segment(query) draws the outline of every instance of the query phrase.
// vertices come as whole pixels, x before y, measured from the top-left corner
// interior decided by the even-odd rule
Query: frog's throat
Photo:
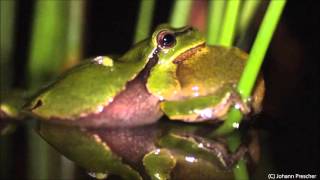
[[[174,65],[175,64],[179,64],[190,57],[195,54],[203,48],[205,47],[205,43],[201,43],[203,44],[200,44],[192,48],[191,48],[184,52],[173,60]]]

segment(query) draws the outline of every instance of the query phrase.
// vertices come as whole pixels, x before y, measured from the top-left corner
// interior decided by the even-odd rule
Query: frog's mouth
[[[199,51],[204,47],[205,47],[205,43],[202,43],[184,52],[173,60],[174,65],[175,64],[179,64],[182,63],[182,62],[190,57]]]

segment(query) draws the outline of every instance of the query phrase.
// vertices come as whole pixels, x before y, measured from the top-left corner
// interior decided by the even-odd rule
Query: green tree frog
[[[75,125],[83,127],[133,127],[155,123],[164,114],[173,120],[178,120],[192,123],[203,122],[218,122],[224,120],[229,109],[234,106],[240,109],[242,113],[246,114],[259,111],[264,92],[264,85],[262,77],[257,82],[251,101],[243,101],[235,90],[235,86],[239,80],[247,58],[247,54],[237,48],[230,48],[218,46],[206,46],[204,36],[196,29],[189,27],[175,29],[165,24],[157,27],[151,37],[136,44],[123,55],[116,59],[106,56],[100,56],[79,65],[64,74],[53,83],[42,91],[27,105],[26,110],[33,115],[45,121]]]
[[[235,107],[245,114],[258,112],[261,108],[261,104],[264,94],[264,82],[262,78],[258,79],[254,92],[250,100],[242,100],[235,89],[243,70],[248,55],[238,48],[206,45],[203,35],[196,29],[189,27],[175,29],[165,24],[157,27],[151,37],[136,44],[118,59],[107,56],[100,56],[84,62],[68,71],[36,95],[32,99],[24,108],[28,113],[40,119],[39,134],[49,143],[66,156],[88,170],[94,172],[96,177],[106,177],[99,173],[120,175],[124,179],[153,179],[157,180],[168,179],[225,179],[233,177],[230,167],[239,159],[244,157],[249,148],[240,148],[234,153],[230,153],[225,144],[225,140],[217,139],[207,136],[213,129],[208,124],[198,122],[220,122],[225,119],[230,107]],[[169,119],[179,121],[157,121],[165,114]],[[1,108],[3,116],[9,112],[16,112]],[[17,116],[21,113],[10,113]],[[181,121],[189,123],[179,123]]]

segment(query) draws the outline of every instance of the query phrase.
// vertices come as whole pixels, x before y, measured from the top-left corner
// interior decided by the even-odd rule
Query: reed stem
[[[220,36],[221,26],[225,9],[225,2],[227,1],[221,0],[210,0],[209,3],[208,17],[207,30],[207,44],[210,45],[214,45],[218,44],[219,36]]]
[[[148,37],[150,33],[152,20],[154,9],[155,4],[155,0],[141,0],[140,6],[137,23],[136,26],[134,38],[134,43],[136,43]]]
[[[236,31],[236,25],[238,14],[239,9],[241,0],[233,0],[231,1],[227,1],[227,5],[224,19],[222,24],[221,31],[220,29],[221,33],[220,38],[218,44],[224,46],[232,46],[234,38],[234,35]]]
[[[192,4],[192,0],[175,0],[174,6],[172,11],[170,21],[170,25],[175,28],[179,28],[187,25],[189,18],[191,8]]]
[[[287,0],[271,0],[269,5],[265,16],[260,27],[252,48],[250,52],[248,60],[244,69],[244,71],[240,79],[237,89],[241,96],[243,100],[247,100],[250,96],[262,63],[266,53],[274,32],[278,23],[285,4]],[[242,114],[237,109],[233,108],[229,114],[227,119],[222,126],[219,127],[215,133],[216,135],[220,134],[227,134],[233,131],[237,127],[238,127],[240,123],[242,118]]]

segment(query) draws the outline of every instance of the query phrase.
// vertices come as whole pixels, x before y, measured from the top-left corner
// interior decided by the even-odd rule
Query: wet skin
[[[80,64],[63,75],[59,79],[43,90],[27,105],[26,112],[46,122],[54,122],[85,127],[133,127],[156,123],[164,113],[171,120],[178,120],[192,123],[205,122],[219,122],[224,120],[229,109],[234,106],[238,108],[245,114],[259,112],[264,93],[264,82],[262,78],[258,80],[251,100],[242,100],[235,90],[235,86],[238,82],[247,58],[247,54],[237,48],[231,48],[216,46],[207,46],[201,33],[195,29],[189,27],[174,29],[166,25],[160,25],[155,31],[151,37],[135,45],[120,58],[115,59],[105,56],[98,57]]]
[[[187,177],[191,179],[200,179],[196,172],[203,171],[201,179],[208,179],[226,177],[232,178],[231,168],[237,160],[249,155],[247,147],[242,146],[234,153],[229,152],[224,142],[207,136],[206,132],[212,131],[213,127],[210,123],[222,122],[231,107],[235,106],[245,114],[260,112],[264,91],[264,82],[262,78],[258,79],[254,92],[250,100],[242,100],[235,90],[235,86],[238,82],[244,67],[248,54],[235,47],[208,46],[200,32],[195,29],[189,27],[174,29],[166,25],[159,25],[151,37],[135,45],[122,56],[113,59],[107,56],[100,56],[82,63],[64,74],[57,80],[37,94],[26,107],[25,111],[41,120],[39,130],[40,135],[58,150],[81,166],[92,172],[107,174],[116,174],[125,179],[163,179]],[[178,122],[164,122],[159,120],[165,114],[168,118],[163,121],[177,120]]]

